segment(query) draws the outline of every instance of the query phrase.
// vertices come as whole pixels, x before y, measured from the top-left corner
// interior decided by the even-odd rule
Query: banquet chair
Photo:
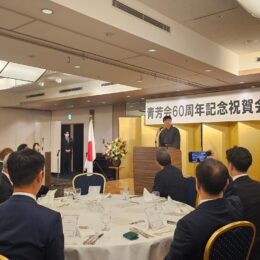
[[[0,260],[8,260],[8,258],[4,257],[6,256],[0,255]]]
[[[197,193],[196,189],[195,178],[193,177],[187,177],[189,178],[185,178],[185,186],[186,200],[186,204],[191,205],[189,206],[195,207],[196,205]]]
[[[203,260],[216,260],[220,259],[231,260],[248,260],[251,252],[255,237],[256,231],[255,226],[251,222],[245,221],[237,221],[224,226],[215,231],[208,241],[205,248]]]
[[[88,194],[90,185],[91,186],[100,186],[100,193],[103,193],[105,189],[106,181],[105,177],[101,174],[97,173],[82,173],[84,174],[79,174],[74,177],[72,181],[72,183],[73,189],[77,188],[81,188],[81,195],[85,195]]]

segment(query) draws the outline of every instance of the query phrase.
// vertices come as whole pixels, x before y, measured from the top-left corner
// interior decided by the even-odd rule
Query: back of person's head
[[[6,156],[7,155],[13,152],[13,149],[12,149],[8,147],[4,148],[4,149],[0,151],[0,161],[3,161]]]
[[[38,152],[28,148],[20,151],[15,152],[11,154],[10,155],[7,162],[8,170],[11,179],[15,187],[26,187],[33,183],[33,182],[39,173],[43,170],[44,166],[44,157]]]
[[[21,144],[17,147],[17,151],[20,151],[25,149],[29,147],[28,146],[27,144]]]
[[[166,148],[161,148],[157,150],[156,155],[156,159],[158,163],[162,166],[166,166],[170,164],[171,164],[171,158],[169,153]]]
[[[252,157],[252,156],[248,149],[241,147],[236,146],[226,151],[226,153],[227,161],[239,172],[241,172],[246,173],[251,165],[253,160]]]
[[[40,143],[37,143],[37,142],[33,144],[33,150],[36,150],[36,147],[41,145],[38,144]]]
[[[221,193],[224,189],[227,184],[229,175],[228,170],[225,165],[221,162],[217,160],[209,158],[200,163],[196,168],[196,177],[198,182],[201,186],[204,191],[205,192],[211,195],[217,195]]]

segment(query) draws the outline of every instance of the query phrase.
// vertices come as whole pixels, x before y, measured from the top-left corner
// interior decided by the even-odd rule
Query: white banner
[[[214,122],[239,121],[260,120],[260,90],[242,90],[238,91],[217,93],[211,93],[211,94],[172,98],[152,99],[146,101],[146,108],[145,117],[147,125],[162,124],[164,116],[169,115],[171,116],[174,124],[183,123],[193,123]]]

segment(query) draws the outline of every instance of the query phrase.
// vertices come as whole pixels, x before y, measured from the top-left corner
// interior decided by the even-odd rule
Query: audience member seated
[[[183,176],[182,171],[174,166],[171,165],[171,158],[166,148],[161,148],[157,151],[156,156],[156,160],[161,169],[161,171],[156,174],[154,182],[153,191],[158,191],[160,192],[160,196],[163,197],[167,198],[169,196],[174,200],[175,200],[186,203],[185,184],[185,180]]]
[[[246,148],[240,147],[236,147],[229,149],[226,153],[228,164],[229,173],[233,179],[233,186],[241,200],[244,210],[244,218],[249,221],[255,224],[256,228],[256,237],[254,245],[252,251],[250,259],[259,260],[260,258],[260,183],[252,179],[248,176],[247,172],[252,163],[252,156],[250,152]]]
[[[197,260],[203,259],[204,250],[207,242],[211,235],[218,229],[223,226],[232,222],[242,220],[242,206],[240,200],[237,196],[231,196],[227,199],[223,198],[223,191],[228,182],[228,169],[219,161],[212,159],[207,159],[196,167],[196,186],[198,194],[199,194],[200,202],[199,206],[193,211],[178,221],[173,240],[169,251],[164,260],[174,260],[178,259]]]
[[[64,260],[64,238],[62,229],[61,214],[37,204],[35,196],[40,188],[43,179],[44,157],[39,153],[30,149],[25,149],[18,152],[15,152],[10,155],[7,163],[9,174],[14,186],[14,193],[8,200],[0,205],[0,214],[1,218],[0,225],[0,253],[10,259],[15,260]]]
[[[10,148],[4,148],[4,149],[0,151],[0,173],[2,172],[3,166],[3,161],[7,154],[9,154],[13,152],[14,151]]]
[[[17,147],[17,151],[20,151],[25,149],[29,147],[28,146],[27,144],[21,144]]]
[[[4,202],[5,201],[12,195],[13,191],[13,185],[10,179],[7,167],[7,161],[9,157],[10,153],[8,155],[7,153],[3,161],[3,169],[1,173],[0,174],[0,203]]]

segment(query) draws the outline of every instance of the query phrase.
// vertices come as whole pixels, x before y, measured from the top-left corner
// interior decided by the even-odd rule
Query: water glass
[[[77,201],[80,197],[81,193],[81,188],[75,188],[74,195],[74,196]]]
[[[160,192],[158,191],[153,191],[152,193],[153,197],[153,201],[155,209],[157,210],[157,204],[160,198]]]
[[[128,200],[129,198],[129,188],[128,187],[124,187],[122,191],[123,199],[124,200]]]

